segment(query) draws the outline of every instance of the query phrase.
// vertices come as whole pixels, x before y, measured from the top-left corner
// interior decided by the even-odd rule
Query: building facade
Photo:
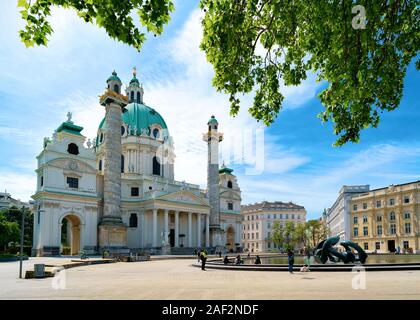
[[[327,210],[326,215],[323,219],[325,220],[326,224],[331,236],[339,236],[341,241],[346,241],[351,239],[350,209],[349,200],[355,195],[369,191],[369,185],[360,185],[348,186],[344,185],[339,191],[339,195],[337,199],[331,207]]]
[[[30,203],[25,202],[21,202],[21,201],[12,197],[10,193],[8,193],[5,189],[5,192],[0,192],[0,210],[7,209],[13,207],[22,208],[22,206],[28,208],[30,207]]]
[[[226,243],[240,243],[240,214],[241,192],[232,170],[224,167],[219,170],[218,157],[218,144],[223,140],[219,139],[208,143],[209,153],[208,174],[217,176],[209,177],[207,189],[202,189],[197,185],[175,180],[173,139],[163,118],[155,109],[145,104],[143,97],[144,91],[135,73],[126,89],[126,95],[122,95],[122,82],[114,71],[107,81],[107,88],[99,101],[105,110],[105,116],[99,125],[97,135],[92,141],[81,134],[83,128],[72,122],[70,112],[67,120],[58,127],[51,138],[45,138],[42,150],[37,158],[37,187],[34,196],[34,232],[33,255],[60,255],[65,247],[70,247],[70,254],[77,254],[82,250],[92,254],[107,250],[112,252],[147,251],[154,253],[191,253],[195,248],[204,247],[216,249],[224,248]],[[206,137],[220,137],[217,121],[213,115],[207,123]],[[210,206],[217,202],[218,206]]]
[[[242,206],[241,210],[242,220],[242,245],[244,249],[250,252],[264,252],[277,251],[278,249],[271,239],[271,233],[274,223],[277,222],[282,226],[284,226],[286,222],[291,221],[295,223],[305,223],[306,219],[306,211],[304,207],[295,204],[291,202],[286,203],[279,201],[272,202],[264,201],[263,202]]]
[[[351,239],[367,251],[372,252],[384,253],[397,251],[402,252],[413,252],[420,253],[420,181],[407,183],[398,185],[394,185],[369,191],[352,197],[350,201],[351,231],[352,229]]]

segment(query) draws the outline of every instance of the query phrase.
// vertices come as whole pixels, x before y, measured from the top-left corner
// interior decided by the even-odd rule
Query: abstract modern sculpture
[[[340,252],[332,246],[334,246],[339,242],[340,238],[338,236],[329,238],[320,242],[315,249],[314,255],[317,262],[325,264],[329,260],[334,263],[339,262],[350,263],[359,262],[364,264],[367,258],[366,252],[359,246],[355,243],[348,241],[340,242],[340,245],[345,248],[345,252]],[[357,251],[357,256],[352,252],[352,248]]]

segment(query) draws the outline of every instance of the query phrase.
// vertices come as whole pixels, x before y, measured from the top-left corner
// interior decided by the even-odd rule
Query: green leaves
[[[202,23],[204,35],[200,47],[205,51],[207,59],[213,66],[215,73],[213,84],[217,90],[230,95],[230,115],[236,115],[240,108],[239,95],[255,91],[254,103],[248,110],[254,118],[268,125],[274,122],[284,100],[279,84],[283,81],[285,85],[299,85],[307,76],[308,71],[316,73],[319,81],[324,80],[330,85],[318,95],[325,109],[319,116],[323,122],[332,121],[334,133],[339,136],[334,145],[340,146],[348,142],[358,142],[363,129],[379,126],[381,111],[393,111],[398,107],[402,96],[403,82],[407,66],[418,53],[420,45],[420,19],[418,1],[373,1],[361,0],[356,3],[365,7],[367,24],[365,29],[354,29],[352,25],[354,1],[284,0],[201,0],[200,6],[206,12]],[[420,62],[416,60],[416,67],[420,70]]]
[[[136,27],[130,14],[137,11],[141,25],[149,32],[159,35],[163,32],[164,25],[168,23],[170,19],[170,15],[174,8],[172,0],[74,0],[32,0],[31,2],[27,0],[17,0],[17,6],[24,9],[20,11],[22,19],[26,21],[25,29],[19,31],[19,35],[23,43],[28,47],[36,45],[47,45],[49,37],[53,31],[47,19],[51,15],[51,6],[56,6],[73,9],[86,22],[94,22],[100,27],[104,28],[110,37],[134,47],[139,51],[147,36]]]

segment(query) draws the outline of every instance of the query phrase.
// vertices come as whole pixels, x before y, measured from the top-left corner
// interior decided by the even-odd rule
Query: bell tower
[[[207,184],[208,195],[210,207],[210,217],[209,221],[210,237],[210,243],[212,247],[222,246],[222,235],[220,223],[220,203],[219,180],[219,144],[223,139],[223,134],[218,132],[218,122],[213,114],[207,124],[208,125],[208,129],[207,133],[203,134],[203,140],[207,142],[208,148]]]

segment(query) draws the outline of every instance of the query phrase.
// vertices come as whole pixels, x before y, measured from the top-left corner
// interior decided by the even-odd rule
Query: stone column
[[[192,212],[188,212],[188,247],[192,247]]]
[[[157,241],[157,209],[153,209],[152,229],[152,247],[156,247],[158,246]]]
[[[209,247],[209,240],[210,236],[209,227],[209,215],[206,215],[206,226],[205,243],[206,247]]]
[[[175,247],[179,247],[179,211],[175,211],[175,241],[174,245]]]
[[[165,243],[167,240],[166,234],[167,236],[168,234],[169,229],[168,224],[168,210],[165,209],[164,214],[164,226],[165,238]]]
[[[201,214],[199,213],[197,213],[197,245],[200,249],[201,245]]]

